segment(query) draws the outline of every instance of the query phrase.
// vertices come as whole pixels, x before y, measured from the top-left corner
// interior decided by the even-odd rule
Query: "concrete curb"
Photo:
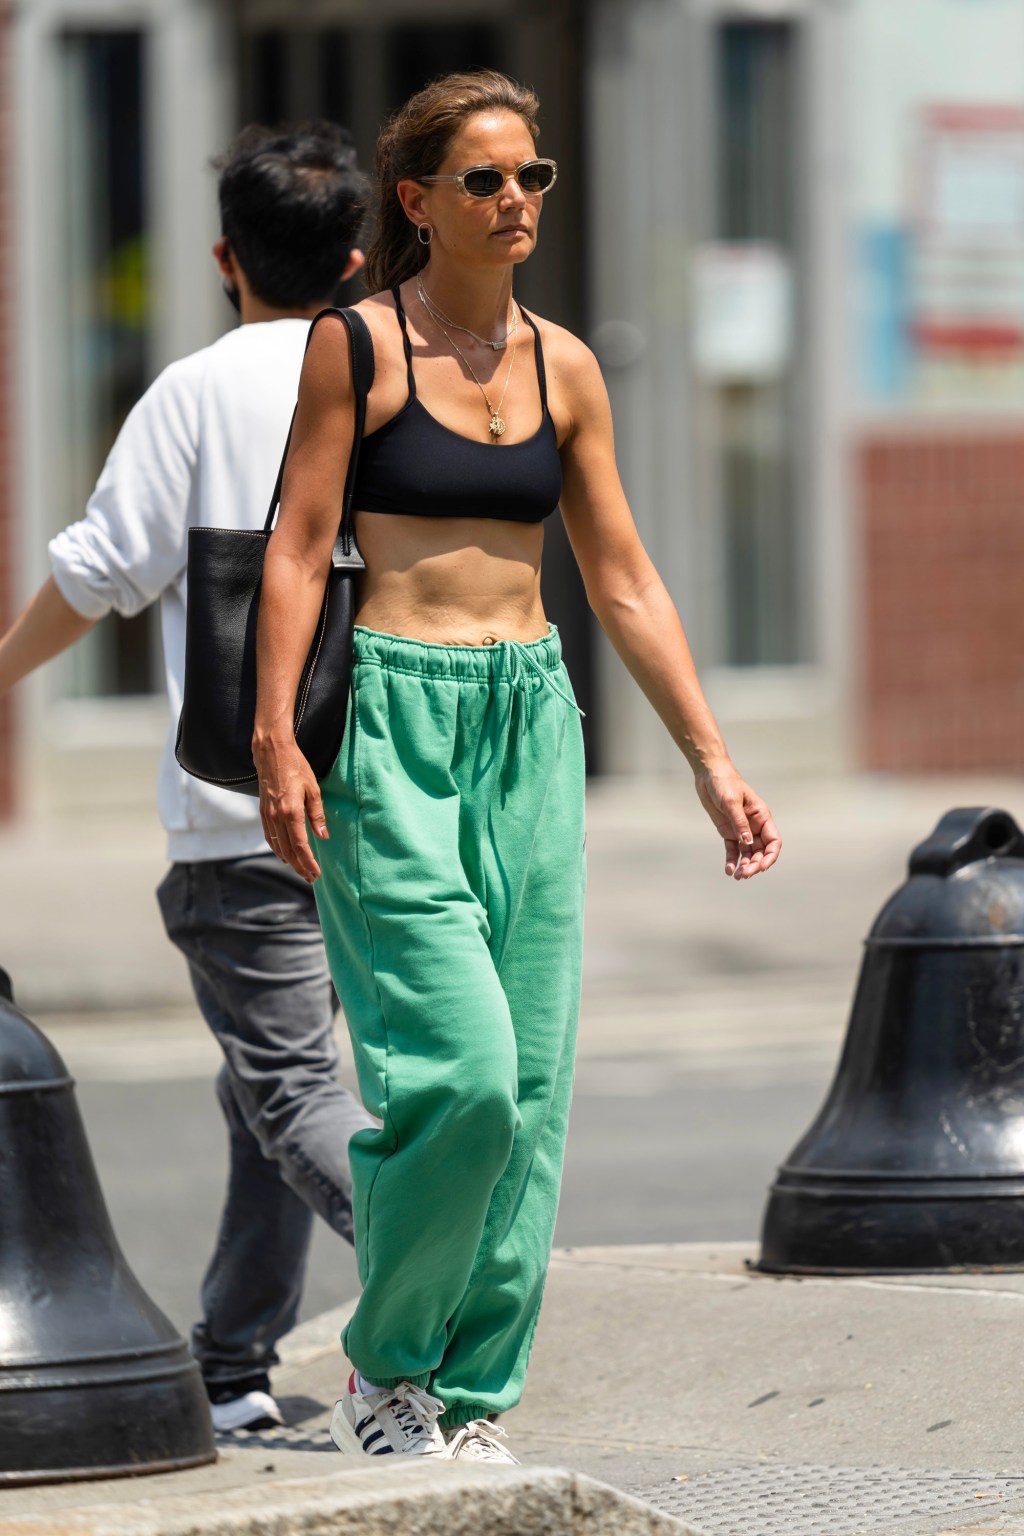
[[[482,1530],[489,1536],[700,1536],[694,1528],[597,1481],[562,1469],[496,1467],[389,1465],[387,1469],[361,1469],[316,1479],[269,1482],[257,1488],[99,1505],[83,1510],[56,1509],[45,1514],[0,1521],[1,1536],[439,1536],[478,1536]]]

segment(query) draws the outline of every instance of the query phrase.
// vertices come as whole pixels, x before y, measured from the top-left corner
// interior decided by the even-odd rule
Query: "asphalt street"
[[[556,1239],[559,1246],[750,1238],[757,1231],[765,1190],[775,1167],[804,1128],[823,1092],[820,1073],[754,1084],[714,1070],[691,1069],[688,1082],[668,1082],[663,1091],[624,1094],[606,1091],[607,1078],[589,1092],[585,1064],[574,1104]],[[193,1077],[174,1080],[80,1083],[79,1100],[100,1178],[119,1240],[142,1284],[182,1330],[195,1321],[199,1278],[211,1250],[224,1182],[226,1140],[210,1081]],[[353,1251],[322,1223],[317,1224],[301,1316],[313,1316],[357,1294]]]

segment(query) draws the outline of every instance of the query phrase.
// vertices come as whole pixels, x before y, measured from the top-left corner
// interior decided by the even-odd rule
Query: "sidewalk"
[[[293,1334],[276,1382],[290,1419],[286,1433],[226,1447],[216,1467],[135,1482],[14,1490],[0,1502],[2,1536],[220,1533],[435,1533],[656,1536],[689,1530],[708,1536],[1024,1535],[1024,1378],[1016,1366],[1024,1274],[835,1280],[775,1279],[748,1272],[749,1247],[684,1245],[567,1251],[555,1256],[524,1403],[507,1422],[524,1469],[354,1469],[329,1452],[325,1426],[343,1365],[336,1340],[342,1316],[331,1313]],[[1024,822],[1024,783],[854,780],[821,784],[794,780],[763,786],[787,841],[778,870],[742,888],[722,878],[717,844],[686,784],[597,784],[590,793],[588,922],[580,1074],[606,1075],[639,1099],[662,1074],[717,1056],[768,1082],[782,1061],[836,1059],[868,925],[905,874],[908,852],[953,805],[999,804]],[[213,1064],[195,1031],[174,1023],[192,1016],[183,964],[164,938],[151,892],[163,870],[159,832],[142,822],[4,833],[0,838],[0,963],[11,971],[18,1000],[59,1042],[88,1018],[96,1050],[132,1069],[130,1040],[160,1034],[205,1074]]]
[[[489,1536],[662,1536],[689,1531],[704,1536],[1020,1536],[1024,1531],[1024,1378],[1007,1369],[1024,1317],[1024,1275],[823,1281],[764,1278],[746,1270],[746,1248],[693,1246],[576,1250],[555,1255],[524,1402],[506,1421],[524,1468],[363,1468],[332,1453],[326,1431],[342,1363],[336,1337],[345,1313],[328,1314],[293,1334],[274,1384],[291,1427],[224,1447],[217,1466],[139,1480],[7,1491],[0,1506],[2,1536],[182,1536],[186,1533],[312,1533],[406,1536],[487,1531]],[[627,1502],[589,1480],[624,1491]]]

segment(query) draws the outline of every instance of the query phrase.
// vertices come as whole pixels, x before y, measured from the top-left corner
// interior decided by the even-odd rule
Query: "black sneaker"
[[[232,1433],[240,1431],[254,1431],[279,1427],[285,1422],[279,1408],[269,1390],[269,1378],[265,1373],[241,1381],[216,1385],[207,1383],[206,1388],[210,1403],[213,1428],[218,1433]]]

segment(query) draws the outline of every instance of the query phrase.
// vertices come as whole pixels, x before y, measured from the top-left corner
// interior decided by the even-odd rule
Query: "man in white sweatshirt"
[[[350,1241],[353,1233],[347,1140],[371,1119],[339,1082],[333,1028],[335,1003],[311,888],[272,855],[264,840],[257,800],[208,786],[180,770],[172,753],[183,677],[187,531],[192,524],[262,528],[294,404],[309,320],[363,263],[355,246],[366,185],[347,132],[330,123],[313,123],[294,130],[245,129],[218,164],[222,236],[213,249],[226,293],[241,313],[239,328],[165,369],[126,418],[82,518],[49,543],[52,574],[0,642],[0,693],[78,640],[111,609],[128,617],[160,600],[170,719],[157,792],[171,866],[157,893],[168,933],[188,961],[197,1002],[225,1055],[216,1090],[230,1130],[229,1185],[216,1246],[202,1286],[203,1319],[193,1331],[192,1346],[205,1378],[215,1427],[225,1433],[283,1422],[268,1381],[276,1342],[295,1322],[314,1212]]]

